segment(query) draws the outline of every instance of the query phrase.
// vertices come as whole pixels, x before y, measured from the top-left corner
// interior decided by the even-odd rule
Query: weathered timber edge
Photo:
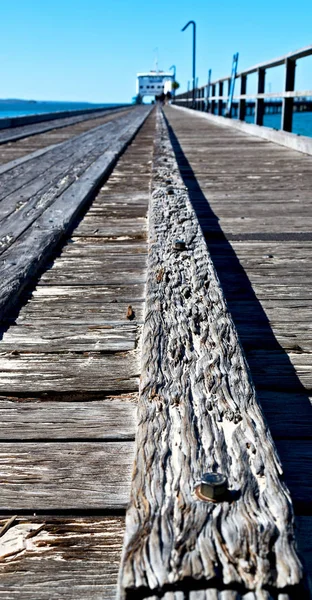
[[[121,105],[90,109],[72,110],[61,111],[28,115],[24,115],[20,116],[0,118],[0,130],[5,129],[17,127],[25,125],[39,123],[74,116],[86,115],[90,114],[90,115],[94,116],[94,113],[105,113],[108,111],[117,110],[127,105]]]
[[[282,469],[272,439],[255,396],[255,391],[241,346],[199,224],[180,174],[163,116],[158,112],[149,221],[149,254],[138,427],[130,506],[127,512],[125,538],[119,578],[119,598],[123,600],[145,598],[179,590],[192,594],[196,590],[239,590],[242,594],[251,591],[264,595],[273,590],[273,596],[282,591],[284,600],[297,592],[302,582],[302,568],[296,553],[290,495],[282,480]],[[194,489],[202,474],[207,471],[224,473],[228,480],[228,495],[221,503],[202,502],[195,496]],[[176,239],[185,240],[186,250],[176,251],[173,246]]]
[[[203,118],[218,126],[229,127],[250,135],[260,137],[272,142],[312,156],[312,138],[304,136],[300,136],[296,134],[283,131],[278,131],[268,127],[253,124],[227,118],[182,107],[171,105],[174,109],[185,112],[190,116]]]
[[[3,253],[3,273],[0,288],[0,318],[1,320],[17,301],[24,289],[29,283],[30,278],[36,276],[67,232],[72,226],[79,213],[115,163],[118,158],[132,140],[145,121],[152,109],[143,107],[135,112],[134,110],[129,117],[129,124],[118,134],[114,133],[114,137],[111,145],[77,180],[48,207],[29,229],[25,231],[9,249]]]
[[[118,107],[114,109],[103,109],[103,111],[92,112],[90,115],[85,113],[80,114],[65,114],[58,117],[53,115],[53,118],[49,112],[49,117],[51,118],[22,124],[14,124],[11,126],[0,128],[0,145],[37,135],[41,133],[46,133],[52,130],[64,128],[81,122],[99,118],[113,114],[136,108],[134,107]]]

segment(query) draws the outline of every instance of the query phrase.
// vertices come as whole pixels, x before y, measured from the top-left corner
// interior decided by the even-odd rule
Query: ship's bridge
[[[169,72],[157,71],[152,71],[144,73],[137,73],[137,80],[136,93],[142,97],[147,96],[155,96],[172,91],[173,74]]]

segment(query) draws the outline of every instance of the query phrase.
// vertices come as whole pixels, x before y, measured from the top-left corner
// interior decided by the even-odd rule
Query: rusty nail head
[[[182,240],[177,239],[174,243],[174,249],[178,251],[182,251],[186,249],[186,245],[184,240]]]
[[[204,500],[210,500],[215,501],[222,500],[225,496],[227,489],[228,484],[226,476],[220,473],[209,472],[202,475],[200,484],[196,489],[198,497]]]

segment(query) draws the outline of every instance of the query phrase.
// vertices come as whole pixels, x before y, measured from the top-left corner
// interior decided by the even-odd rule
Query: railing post
[[[288,132],[292,131],[293,105],[295,99],[292,98],[283,98],[282,105],[282,112],[281,129]],[[295,60],[287,58],[285,61],[285,82],[284,91],[294,91],[295,87],[295,72],[296,64]]]
[[[246,100],[244,99],[240,99],[239,101],[238,114],[238,119],[242,121],[246,120],[245,119],[246,113]],[[247,78],[246,74],[241,76],[241,81],[240,94],[242,95],[246,95],[247,87]]]
[[[211,101],[210,111],[213,115],[214,114],[215,106],[215,102],[217,102],[213,99]],[[216,94],[216,84],[212,84],[211,87],[212,93],[212,97],[214,97]]]
[[[211,74],[212,72],[210,68],[208,71],[207,92],[206,99],[206,112],[209,112],[210,108],[209,103],[210,92],[211,80]]]
[[[206,101],[205,111],[208,113],[210,109],[210,100],[209,102],[210,94],[210,84],[208,81],[207,85],[207,89],[206,98],[205,103]]]
[[[261,99],[257,98],[256,100],[255,111],[255,124],[259,125],[263,125],[264,105],[264,99],[260,98]],[[258,82],[257,93],[260,94],[264,93],[265,89],[265,69],[258,69]]]
[[[197,103],[198,95],[198,91],[199,93],[198,86],[198,77],[196,77],[195,84],[194,100],[193,105],[193,109],[197,110],[198,106],[198,101]]]
[[[218,102],[218,115],[221,116],[222,116],[223,103],[223,99],[219,99]],[[223,96],[223,81],[220,81],[218,85],[219,89],[219,96]]]

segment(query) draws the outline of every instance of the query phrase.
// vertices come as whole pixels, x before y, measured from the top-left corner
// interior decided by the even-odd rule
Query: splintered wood
[[[255,391],[239,340],[201,230],[180,175],[163,116],[159,112],[157,127],[151,195],[149,255],[138,428],[131,498],[126,520],[126,532],[120,576],[119,598],[167,597],[184,598],[184,590],[193,598],[206,598],[206,589],[210,599],[220,597],[236,597],[236,590],[246,597],[259,598],[279,597],[285,599],[302,583],[302,568],[296,554],[293,529],[293,512],[289,493],[282,479],[282,469],[269,431],[255,397]],[[204,472],[220,472],[228,478],[228,494],[222,502],[201,502],[193,492]]]

